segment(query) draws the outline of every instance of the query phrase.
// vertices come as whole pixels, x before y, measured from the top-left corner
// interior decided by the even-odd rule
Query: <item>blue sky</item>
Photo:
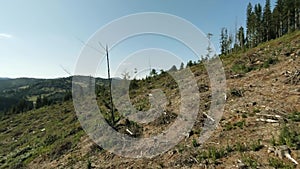
[[[205,33],[213,33],[212,41],[217,50],[219,49],[219,35],[222,27],[226,27],[234,34],[235,22],[238,27],[245,24],[245,11],[249,1],[253,4],[260,3],[264,5],[265,0],[232,0],[228,1],[222,0],[161,0],[93,0],[89,1],[79,0],[25,0],[0,0],[0,77],[8,77],[12,78],[21,77],[50,78],[63,77],[70,76],[62,69],[64,68],[73,74],[77,59],[83,46],[82,41],[86,42],[98,29],[112,21],[126,15],[142,12],[160,12],[172,14],[183,18],[195,25]],[[100,65],[97,76],[105,76],[105,67]],[[110,56],[115,58],[112,69],[114,71],[118,65],[114,64],[116,59],[120,61],[125,58],[118,56]],[[187,61],[196,57],[191,56],[182,56],[182,61]],[[159,47],[159,43],[155,43],[155,47]],[[153,47],[149,42],[149,48]],[[168,48],[166,45],[161,48]]]

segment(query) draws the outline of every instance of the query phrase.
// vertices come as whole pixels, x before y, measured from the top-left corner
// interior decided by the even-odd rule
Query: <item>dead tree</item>
[[[110,76],[110,72],[109,57],[108,47],[106,44],[105,52],[106,50],[107,65],[108,73],[109,89],[110,96],[111,110],[111,121],[113,126],[115,123],[114,109],[113,105],[112,92],[112,88],[111,90],[112,84],[111,86],[112,80],[112,78]]]

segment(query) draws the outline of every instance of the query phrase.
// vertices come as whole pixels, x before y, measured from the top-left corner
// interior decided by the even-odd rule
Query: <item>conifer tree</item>
[[[245,44],[245,41],[244,28],[241,26],[238,31],[238,37],[237,35],[239,46],[239,47],[243,49]]]
[[[247,7],[247,25],[246,23],[247,29],[247,46],[251,48],[255,46],[254,42],[256,41],[254,41],[255,35],[254,37],[255,33],[255,15],[253,11],[253,8],[251,3],[249,3]]]
[[[296,1],[295,4],[295,24],[296,22],[295,27],[296,25],[295,29],[300,29],[300,0],[294,0]]]
[[[295,15],[296,15],[295,11],[296,7],[295,8],[296,2],[296,1],[300,1],[298,0],[284,0],[284,9],[285,17],[287,32],[288,33],[293,32],[291,31],[295,30]]]
[[[181,61],[180,70],[184,69],[184,63],[182,62]]]
[[[227,47],[228,33],[226,28],[222,28],[221,33],[220,43],[221,47],[221,54],[226,54],[227,52]]]
[[[272,32],[271,23],[272,17],[272,13],[271,9],[270,0],[266,0],[266,2],[263,12],[263,23],[264,31],[263,33],[264,41],[269,41],[271,38]]]
[[[281,37],[284,33],[284,29],[283,25],[284,21],[284,4],[283,0],[277,0],[276,5],[273,11],[273,20],[277,36],[277,37]]]
[[[40,95],[39,95],[36,100],[35,108],[37,109],[43,106],[42,103],[42,99]]]
[[[247,12],[246,25],[246,35],[244,35],[244,28],[240,27],[235,34],[236,41],[234,45],[235,49],[246,47],[250,48],[254,47],[263,42],[280,37],[292,31],[300,29],[300,0],[277,0],[275,7],[272,12],[271,7],[270,0],[266,0],[264,8],[259,4],[255,4],[254,9],[251,3],[248,4],[246,14]],[[220,45],[222,54],[228,54],[232,49],[233,36],[229,34],[226,28],[222,28],[221,32]]]
[[[255,46],[260,43],[262,42],[263,38],[263,25],[262,21],[263,23],[262,12],[262,8],[260,4],[259,3],[255,5],[254,10],[255,17],[254,16],[253,19],[255,18],[255,24],[254,35],[255,33],[254,38],[254,39],[255,43],[254,41]]]

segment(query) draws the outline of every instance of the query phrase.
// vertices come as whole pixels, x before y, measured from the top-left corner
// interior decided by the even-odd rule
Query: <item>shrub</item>
[[[88,159],[87,165],[87,169],[91,169],[92,167],[91,161],[89,160]]]
[[[237,122],[233,125],[238,127],[242,129],[243,129],[243,128],[245,125],[245,120],[244,120]]]
[[[247,149],[246,145],[239,143],[237,143],[236,146],[236,151],[243,152],[247,151]]]
[[[225,125],[225,129],[223,130],[228,131],[229,131],[235,128],[233,126],[231,123],[226,123]]]
[[[130,84],[129,89],[132,90],[138,89],[139,85],[138,84],[138,80],[134,79],[133,79]]]
[[[208,151],[208,156],[214,160],[224,157],[226,154],[225,150],[221,148],[219,149],[214,148],[216,147],[210,147]]]
[[[252,143],[250,146],[251,150],[254,151],[258,151],[264,147],[261,143],[260,140],[256,140],[258,141]]]
[[[255,109],[254,108],[253,113],[260,113],[260,110],[259,109]]]
[[[290,147],[297,147],[295,148],[299,149],[300,139],[299,133],[297,133],[297,129],[299,129],[300,128],[289,127],[285,125],[281,128],[278,141],[279,145],[288,145]]]
[[[264,68],[268,68],[269,66],[277,63],[278,62],[278,58],[269,57],[265,62],[264,60],[263,66]]]
[[[272,146],[276,146],[276,140],[273,134],[272,137],[270,141],[270,143]]]
[[[55,135],[48,135],[44,141],[44,145],[47,146],[52,144],[59,138]]]
[[[59,158],[62,155],[68,151],[72,148],[72,142],[68,141],[65,142],[61,144],[56,146],[50,153],[50,157],[53,159]]]
[[[300,112],[296,112],[292,113],[292,114],[288,116],[288,120],[289,119],[295,122],[300,122]]]
[[[238,62],[234,63],[231,69],[233,72],[238,73],[242,73],[242,74],[250,72],[252,69],[253,71],[253,68],[246,66],[246,64],[242,62]]]
[[[234,150],[228,143],[225,149],[227,153],[233,152]]]
[[[243,97],[243,91],[239,89],[234,89],[236,88],[230,90],[230,92],[231,96],[242,97]]]
[[[195,140],[197,139],[193,139],[193,142],[192,140],[193,147],[198,147],[199,145],[197,141]]]
[[[245,155],[242,156],[242,162],[248,167],[246,168],[256,169],[259,165],[256,159],[253,159],[253,157]]]

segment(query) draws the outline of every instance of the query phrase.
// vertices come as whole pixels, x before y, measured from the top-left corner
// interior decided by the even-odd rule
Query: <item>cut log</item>
[[[133,133],[128,129],[126,129],[126,133],[127,132],[131,135],[133,135]]]
[[[266,122],[271,123],[278,123],[278,120],[269,119],[259,118],[261,119],[256,119],[256,121]]]
[[[216,121],[210,116],[204,112],[202,113],[209,119],[214,122]]]
[[[279,115],[263,114],[261,113],[256,113],[256,115],[268,117],[272,117],[275,118],[280,119],[283,118]]]

